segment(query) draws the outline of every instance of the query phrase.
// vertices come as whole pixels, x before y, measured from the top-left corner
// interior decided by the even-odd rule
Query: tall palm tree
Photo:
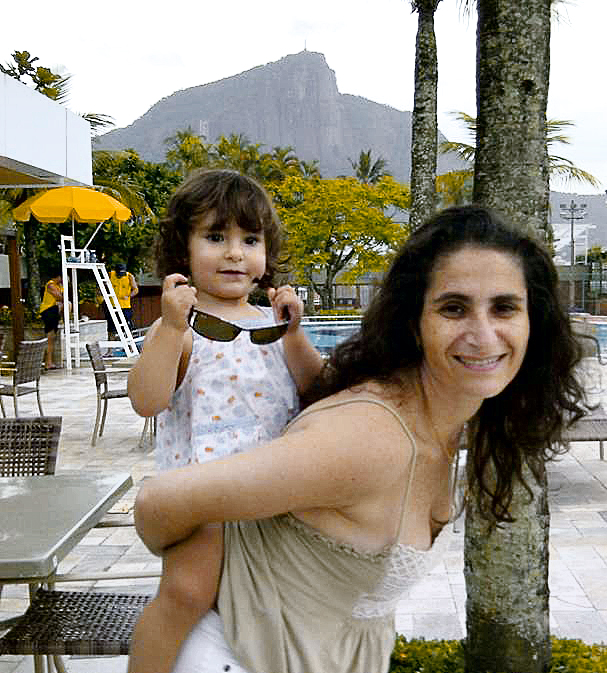
[[[475,201],[505,213],[517,227],[545,231],[548,223],[549,172],[546,113],[549,77],[551,0],[478,0],[477,55],[477,106],[473,196]],[[467,633],[466,670],[542,673],[549,667],[551,653],[548,595],[548,536],[549,522],[545,466],[539,463],[533,473],[525,463],[522,474],[533,495],[531,503],[526,490],[516,482],[510,513],[517,521],[493,528],[480,514],[475,488],[471,494],[466,516],[465,559]],[[470,8],[472,0],[463,3]]]
[[[431,215],[435,208],[435,190],[438,128],[437,123],[437,99],[438,71],[436,41],[434,27],[434,14],[441,0],[411,0],[412,10],[418,12],[418,27],[416,41],[414,103],[412,117],[411,160],[411,198],[410,221],[412,228],[416,228]]]
[[[366,152],[361,150],[358,160],[356,161],[348,158],[357,179],[364,184],[376,184],[382,177],[391,175],[386,169],[387,165],[387,161],[381,156],[373,161],[371,155],[372,151],[369,148]]]
[[[588,172],[578,167],[570,160],[564,157],[548,153],[549,173],[568,182],[575,181],[588,184],[596,189],[600,184],[597,178]],[[575,126],[572,120],[548,119],[546,123],[546,140],[549,153],[552,145],[557,143],[570,144],[572,139],[562,132],[564,128]],[[469,143],[453,141],[443,141],[439,146],[439,153],[453,152],[461,159],[465,161],[474,161],[476,147]],[[462,111],[451,113],[466,126],[474,141],[476,136],[476,118]]]
[[[184,178],[188,176],[195,169],[204,167],[210,164],[209,147],[204,143],[204,138],[194,132],[189,125],[187,128],[178,130],[171,136],[165,139],[165,143],[169,148],[166,153],[166,158],[169,164],[175,169],[179,171]]]

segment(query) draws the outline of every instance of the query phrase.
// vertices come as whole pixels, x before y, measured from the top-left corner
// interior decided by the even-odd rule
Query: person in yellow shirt
[[[127,323],[132,331],[134,327],[132,319],[132,313],[131,298],[138,294],[138,286],[133,275],[127,271],[125,263],[117,263],[114,268],[110,273],[110,280],[114,289],[118,302],[121,307]],[[108,327],[113,331],[113,324],[110,325],[108,320]]]
[[[57,334],[60,316],[60,313],[63,307],[63,287],[61,274],[57,274],[46,282],[43,298],[39,310],[39,314],[43,321],[45,333],[47,337],[47,347],[45,359],[45,366],[47,370],[57,369],[59,366],[54,364],[53,359],[55,340]]]

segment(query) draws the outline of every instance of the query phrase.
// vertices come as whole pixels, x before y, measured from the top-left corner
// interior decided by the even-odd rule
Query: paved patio
[[[588,643],[607,643],[607,461],[599,461],[598,443],[581,442],[573,445],[572,452],[549,466],[551,518],[550,573],[551,631],[558,637],[579,638]],[[45,374],[41,382],[43,408],[46,415],[61,415],[63,423],[57,470],[130,471],[136,486],[145,476],[155,473],[151,445],[139,446],[144,421],[135,414],[127,399],[110,401],[105,433],[94,448],[89,445],[95,416],[96,396],[92,370],[85,366],[71,372],[60,370]],[[463,530],[459,530],[445,559],[398,605],[397,630],[407,637],[444,638],[463,638],[465,629],[465,591],[463,571]],[[137,571],[159,569],[160,564],[138,540],[132,528],[93,529],[60,566],[60,572]],[[126,657],[87,658],[71,657],[66,662],[70,673],[125,673]],[[8,585],[4,588],[0,604],[0,619],[24,611],[27,603],[25,587]],[[137,591],[153,593],[157,579],[96,582],[98,588],[111,586],[117,591]],[[30,673],[33,669],[31,658],[0,656],[0,673]],[[20,413],[38,415],[34,395],[20,399]],[[112,511],[130,511],[136,491],[135,486]],[[66,588],[77,588],[71,582]]]

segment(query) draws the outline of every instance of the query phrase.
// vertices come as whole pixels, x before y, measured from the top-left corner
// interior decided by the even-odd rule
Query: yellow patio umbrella
[[[46,223],[62,223],[70,220],[85,223],[100,223],[110,219],[125,223],[131,216],[131,210],[114,198],[104,193],[89,188],[72,186],[49,189],[32,196],[14,210],[13,214],[15,221],[27,221],[32,214],[38,221]]]

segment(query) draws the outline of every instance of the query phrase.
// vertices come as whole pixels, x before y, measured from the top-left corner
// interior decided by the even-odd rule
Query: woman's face
[[[423,351],[422,372],[425,381],[454,396],[454,401],[466,398],[479,403],[484,399],[499,394],[517,374],[525,356],[529,335],[529,319],[527,301],[527,289],[521,260],[509,253],[477,246],[467,246],[438,258],[431,273],[420,320],[420,338]]]

